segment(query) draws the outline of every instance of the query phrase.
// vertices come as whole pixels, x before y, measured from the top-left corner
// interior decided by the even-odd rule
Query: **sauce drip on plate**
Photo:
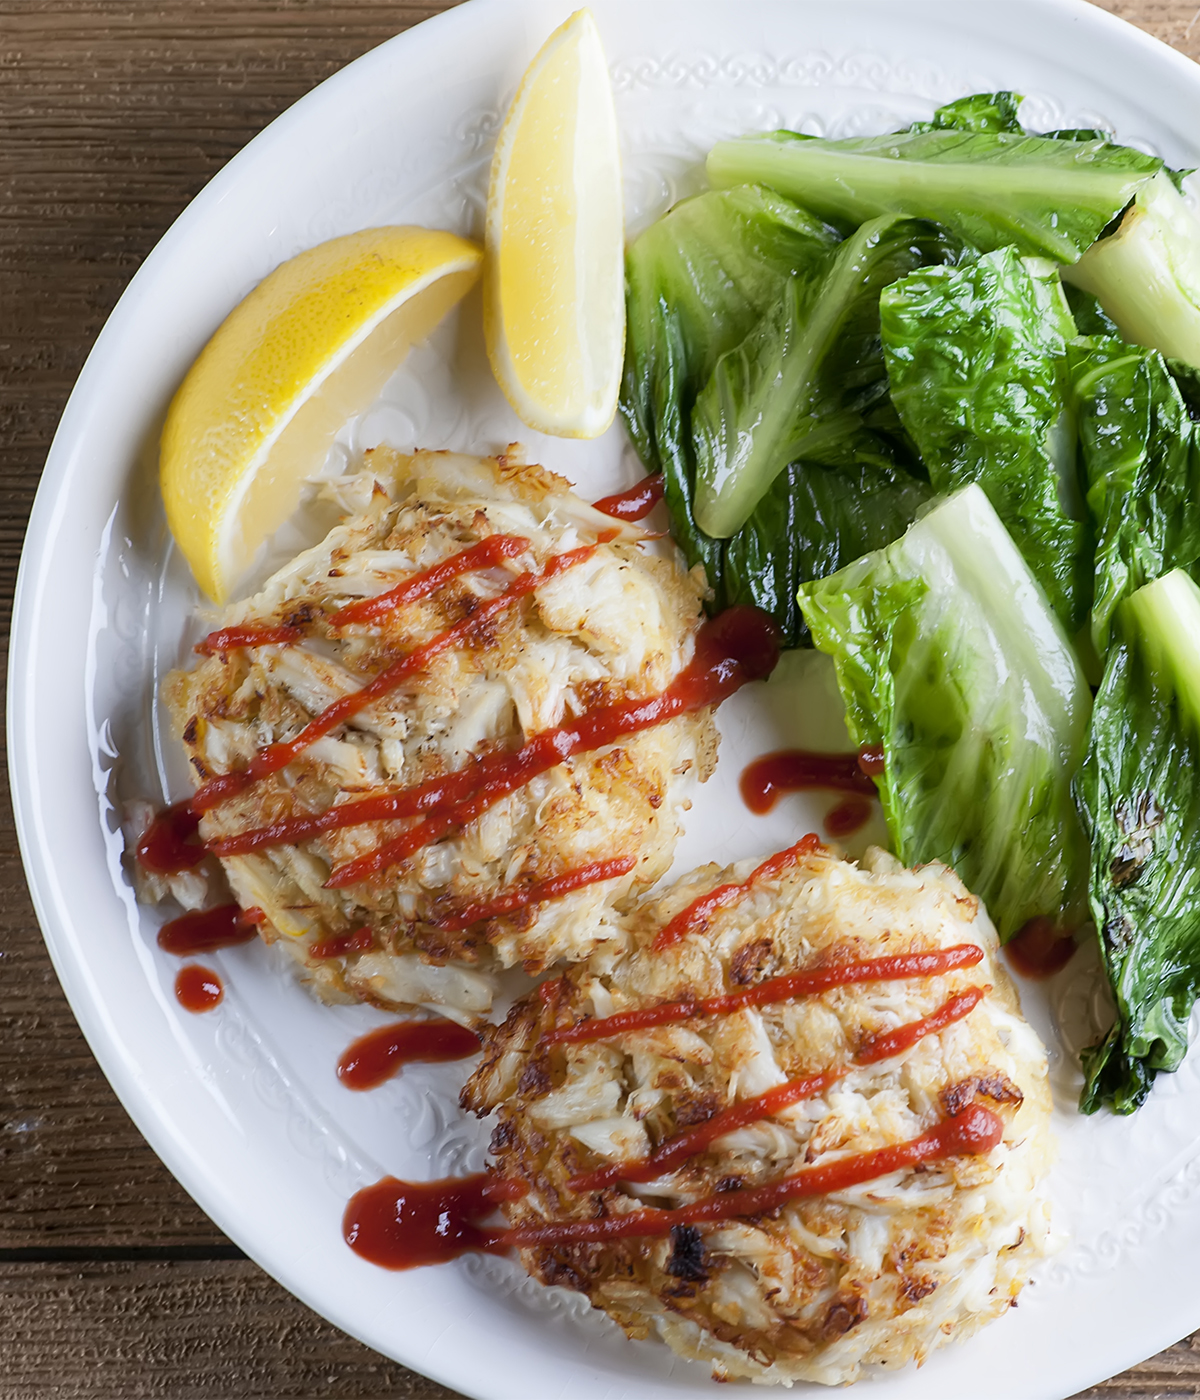
[[[1065,968],[1077,949],[1073,937],[1048,917],[1038,916],[1028,921],[1004,947],[1013,968],[1023,976],[1032,979],[1047,979]]]
[[[863,773],[872,777],[884,775],[886,768],[886,755],[882,745],[862,745],[858,753],[858,764]]]
[[[235,902],[206,910],[189,912],[164,924],[157,935],[158,945],[165,951],[181,957],[209,952],[250,942],[256,937],[256,927]]]
[[[397,1270],[447,1261],[469,1251],[492,1251],[502,1247],[497,1232],[484,1229],[475,1222],[493,1212],[498,1201],[521,1194],[491,1174],[482,1173],[462,1178],[411,1183],[388,1177],[359,1191],[350,1201],[343,1217],[343,1238],[358,1255],[379,1266]]]
[[[823,824],[828,835],[835,839],[844,838],[858,831],[870,820],[872,809],[870,801],[865,796],[853,795],[842,800],[826,814]]]
[[[616,519],[633,522],[640,521],[648,515],[664,494],[665,484],[663,476],[659,473],[648,477],[626,491],[608,496],[594,502],[595,509]]]
[[[832,789],[869,796],[875,795],[875,784],[860,766],[860,755],[819,753],[798,749],[789,749],[768,754],[755,760],[746,767],[740,779],[740,791],[746,806],[757,815],[767,814],[786,793],[818,789]]]
[[[458,1060],[476,1054],[482,1046],[475,1032],[447,1019],[439,1018],[434,1020],[402,1022],[380,1027],[355,1040],[342,1055],[337,1067],[338,1078],[348,1088],[359,1091],[373,1089],[392,1077],[405,1064],[419,1062],[434,1063]]]
[[[175,981],[175,995],[181,1006],[192,1013],[202,1013],[214,1008],[223,1000],[224,992],[222,981],[217,973],[200,965],[190,964],[180,969]]]

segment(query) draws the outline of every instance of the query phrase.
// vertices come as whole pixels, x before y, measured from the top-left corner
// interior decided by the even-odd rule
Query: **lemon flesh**
[[[599,34],[590,10],[579,10],[549,38],[528,69],[501,130],[493,161],[486,221],[485,332],[493,372],[516,412],[527,425],[551,435],[585,438],[599,436],[612,421],[617,405],[624,349],[623,216],[618,135],[611,86]]]
[[[373,401],[412,345],[423,340],[477,279],[483,254],[477,246],[450,233],[413,227],[369,229],[324,243],[280,265],[233,310],[201,352],[171,403],[160,443],[160,480],[169,526],[202,589],[216,602],[224,603],[249,571],[259,548],[298,507],[305,481],[320,468],[339,428]]]

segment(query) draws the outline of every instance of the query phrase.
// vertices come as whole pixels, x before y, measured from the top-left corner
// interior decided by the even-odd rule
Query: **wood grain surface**
[[[93,340],[135,269],[190,199],[253,135],[310,88],[365,51],[445,5],[336,0],[0,0],[0,627],[7,633],[16,568],[29,508],[57,420]],[[41,942],[21,871],[5,781],[0,799],[0,1400],[108,1400],[326,1396],[450,1400],[452,1393],[367,1350],[297,1303],[226,1240],[159,1163],[115,1099],[72,1019]],[[1199,1334],[1086,1394],[1111,1400],[1200,1395]],[[1113,0],[1104,7],[1200,59],[1200,10],[1192,3]]]

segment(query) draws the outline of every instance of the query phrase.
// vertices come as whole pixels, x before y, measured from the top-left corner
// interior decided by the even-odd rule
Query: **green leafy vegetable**
[[[980,132],[1003,132],[1024,134],[1024,130],[1016,116],[1022,97],[1010,90],[970,95],[938,108],[930,122],[914,124],[908,129],[909,133],[945,129]]]
[[[960,269],[931,268],[913,274],[884,291],[881,301],[882,339],[895,408],[919,450],[938,492],[978,481],[1010,531],[1064,623],[1073,633],[1086,618],[1089,588],[1086,526],[1071,514],[1083,515],[1076,482],[1066,347],[1075,330],[1052,265],[1024,260],[1011,248],[992,253]]]
[[[1185,572],[1175,571],[1133,593],[1118,609],[1119,643],[1112,648],[1096,703],[1088,752],[1077,781],[1077,793],[1092,842],[1090,902],[1117,1005],[1117,1018],[1105,1041],[1084,1055],[1085,1083],[1080,1108],[1089,1114],[1105,1103],[1118,1113],[1131,1113],[1144,1101],[1158,1072],[1176,1070],[1187,1049],[1187,1021],[1200,988],[1200,590]]]
[[[775,479],[742,528],[726,541],[714,539],[697,526],[692,510],[696,468],[692,420],[695,401],[723,354],[741,344],[762,319],[778,312],[790,285],[825,278],[838,235],[778,196],[752,187],[705,194],[681,203],[636,240],[627,254],[627,350],[621,409],[635,446],[648,470],[663,471],[674,536],[690,565],[704,564],[717,609],[734,602],[753,602],[773,613],[790,645],[807,639],[795,599],[797,585],[817,570],[836,568],[902,534],[929,493],[923,470],[888,400],[877,338],[864,384],[846,391],[859,416],[839,441],[826,440],[817,461],[791,465]],[[843,367],[843,353],[837,349],[828,363]]]
[[[691,507],[695,467],[691,433],[693,402],[722,354],[739,344],[763,316],[778,306],[791,279],[822,275],[839,236],[813,217],[769,191],[748,187],[701,195],[680,203],[637,238],[627,254],[627,339],[621,410],[636,450],[649,471],[663,471],[674,535],[691,566],[702,561],[715,588],[719,584],[721,548],[695,525]]]
[[[1200,365],[1200,225],[1165,171],[1141,187],[1115,233],[1095,243],[1064,276],[1078,287],[1094,294],[1126,339],[1195,365]]]
[[[805,458],[826,461],[864,427],[864,415],[888,393],[879,338],[879,298],[881,290],[917,267],[958,260],[962,247],[928,222],[887,216],[867,222],[833,252],[822,278],[790,279],[777,309],[763,317],[741,344],[721,357],[696,401],[692,419],[696,456],[695,521],[711,538],[727,538],[740,529],[777,475],[792,462]]]
[[[1119,336],[1119,331],[1115,323],[1104,310],[1094,296],[1069,283],[1063,286],[1069,310],[1079,336],[1087,337],[1098,336]]]
[[[853,742],[882,748],[886,771],[877,779],[895,853],[907,864],[943,860],[986,902],[1003,940],[1038,916],[1073,925],[1085,917],[1086,849],[1069,785],[1085,747],[1091,697],[1074,653],[1039,586],[980,487],[971,485],[931,510],[898,541],[800,589],[800,605],[817,647],[834,658]]]
[[[1190,567],[1200,556],[1200,446],[1180,390],[1160,355],[1110,337],[1076,342],[1068,351],[1077,407],[1078,428],[1087,483],[1087,501],[1096,532],[1095,582],[1091,616],[1092,640],[1100,657],[1107,652],[1112,617],[1123,597],[1176,567]]]
[[[886,212],[937,220],[966,241],[986,251],[1013,244],[1022,254],[1046,256],[1062,263],[1074,263],[1163,164],[1156,158],[1102,139],[1068,140],[1023,134],[1009,129],[963,129],[961,124],[872,137],[831,140],[811,138],[785,131],[717,143],[706,163],[710,180],[717,189],[747,182],[758,182],[802,203],[820,217],[849,228]]]
[[[722,546],[719,606],[749,602],[772,614],[781,627],[789,646],[810,642],[799,608],[796,591],[803,582],[830,574],[869,551],[883,547],[901,535],[931,495],[928,483],[902,467],[882,443],[860,440],[853,462],[836,468],[806,461],[792,464],[776,479],[745,525]]]
[[[1106,144],[1113,145],[1109,132],[1099,128],[1062,128],[1039,134],[1049,139],[1084,142],[1101,142]]]
[[[1187,409],[1190,419],[1194,422],[1200,421],[1200,369],[1175,358],[1167,358],[1166,362]]]

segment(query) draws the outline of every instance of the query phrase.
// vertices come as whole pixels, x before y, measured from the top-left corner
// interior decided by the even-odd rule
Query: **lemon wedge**
[[[499,134],[492,166],[486,221],[484,320],[488,354],[496,378],[519,417],[531,428],[561,437],[592,438],[608,428],[616,409],[624,350],[623,215],[618,135],[611,86],[599,34],[590,10],[578,10],[549,38],[528,68]]]
[[[423,340],[477,279],[483,255],[476,245],[447,232],[411,227],[369,229],[326,242],[287,261],[265,278],[227,317],[195,361],[170,405],[160,443],[160,480],[169,526],[202,589],[215,601],[224,603],[247,573],[261,544],[297,509],[306,479],[321,467],[334,436],[347,419],[369,406],[412,345]]]

